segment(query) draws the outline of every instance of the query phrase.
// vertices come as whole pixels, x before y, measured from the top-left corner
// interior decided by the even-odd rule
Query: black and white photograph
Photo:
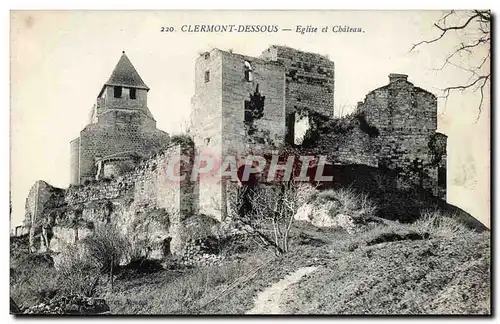
[[[10,313],[16,317],[82,315],[285,315],[492,315],[490,147],[491,87],[491,10],[463,10],[105,10],[10,10]]]

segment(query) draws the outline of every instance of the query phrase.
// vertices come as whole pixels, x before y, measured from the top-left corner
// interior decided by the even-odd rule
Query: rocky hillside
[[[61,300],[73,300],[75,296],[84,296],[82,305],[68,306],[68,311],[85,310],[91,305],[101,305],[112,314],[249,314],[254,313],[303,314],[491,314],[490,282],[491,248],[489,230],[481,231],[462,222],[460,217],[437,210],[423,213],[420,219],[411,223],[404,223],[378,217],[378,206],[365,195],[345,188],[312,193],[296,214],[290,233],[290,246],[287,253],[277,257],[271,249],[262,248],[254,238],[227,222],[220,224],[212,220],[195,217],[186,223],[186,229],[191,235],[182,253],[159,259],[130,258],[125,264],[118,264],[115,258],[108,259],[121,247],[119,232],[97,231],[79,243],[89,254],[81,259],[71,249],[59,255],[63,269],[55,269],[52,254],[27,254],[27,239],[14,238],[11,251],[11,296],[22,311],[50,313],[50,305],[59,305]],[[58,306],[57,313],[65,312],[63,307]]]

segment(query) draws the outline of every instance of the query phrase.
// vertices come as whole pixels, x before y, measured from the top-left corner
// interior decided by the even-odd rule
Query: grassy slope
[[[113,314],[243,314],[253,307],[254,299],[260,291],[301,267],[308,266],[320,266],[317,271],[297,284],[289,287],[283,295],[281,308],[288,313],[365,314],[481,314],[490,313],[490,232],[476,233],[449,219],[443,219],[440,223],[433,219],[409,224],[401,224],[375,225],[364,233],[353,235],[330,229],[317,229],[310,225],[297,222],[292,231],[292,245],[289,253],[278,259],[271,252],[255,249],[239,256],[239,262],[226,263],[221,267],[207,267],[177,270],[164,270],[154,273],[129,276],[116,280],[113,293],[100,294],[107,300]],[[12,272],[11,295],[22,304],[31,304],[43,290],[50,290],[55,283],[47,274],[55,271],[36,257],[26,256],[14,247],[11,263]],[[108,287],[103,286],[100,291],[105,292]]]
[[[446,237],[432,236],[428,239],[385,242],[368,246],[364,245],[342,255],[337,261],[329,263],[306,280],[289,289],[286,294],[284,310],[288,313],[367,314],[488,314],[490,310],[490,281],[489,234],[484,233],[471,235]]]
[[[275,258],[271,253],[258,250],[244,256],[242,262],[225,265],[221,268],[211,267],[188,270],[176,274],[171,271],[165,271],[124,282],[118,282],[117,292],[106,296],[113,313],[200,314],[243,314],[253,306],[253,300],[258,293],[271,284],[280,280],[287,274],[303,266],[318,265],[322,267],[310,277],[287,289],[284,295],[282,308],[288,313],[371,314],[482,314],[490,313],[490,272],[490,241],[488,232],[476,233],[450,222],[439,225],[420,222],[413,224],[378,226],[360,235],[353,236],[329,230],[318,230],[303,224],[298,224],[292,233],[294,237],[292,251],[283,258]],[[230,286],[236,281],[241,283]]]

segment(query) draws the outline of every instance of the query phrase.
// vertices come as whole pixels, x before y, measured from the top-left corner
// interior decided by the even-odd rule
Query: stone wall
[[[197,149],[200,154],[207,154],[213,156],[215,161],[220,161],[228,154],[238,154],[248,150],[248,145],[266,146],[283,145],[285,137],[285,70],[281,64],[267,60],[223,51],[215,49],[200,55],[196,62],[195,75],[195,94],[192,100],[192,122],[194,127],[193,132]],[[225,202],[223,184],[218,174],[201,176],[197,183],[200,200],[200,212],[222,219]],[[264,101],[263,114],[250,122],[245,118],[245,107],[256,92],[260,95],[265,97]]]
[[[334,164],[362,164],[370,166],[378,166],[377,151],[379,150],[380,146],[378,142],[374,140],[360,129],[357,124],[356,127],[346,134],[333,134],[330,138],[332,144],[329,148],[325,148],[322,152],[327,152],[328,160]]]
[[[437,184],[437,196],[439,197],[446,198],[447,186],[447,136],[444,134],[436,132],[430,143],[430,150],[433,157],[432,159],[434,164],[437,164],[437,171],[438,175]]]
[[[322,133],[315,135],[317,142],[312,143],[316,151],[327,153],[330,161],[336,164],[362,164],[375,167],[396,170],[413,184],[429,190],[435,195],[442,198],[446,197],[446,136],[436,132],[437,124],[437,103],[434,95],[418,87],[407,81],[407,76],[399,74],[390,74],[390,84],[370,92],[363,102],[358,103],[357,111],[353,115],[338,119],[328,121],[323,128]]]
[[[26,199],[25,210],[25,217],[24,226],[29,227],[29,237],[30,251],[34,251],[38,246],[35,241],[35,235],[41,232],[42,227],[47,224],[47,221],[52,211],[57,211],[65,209],[64,196],[65,191],[62,189],[54,187],[43,181],[39,180],[32,186]]]
[[[120,122],[120,118],[134,118],[143,119],[140,112],[130,113],[110,112],[108,117],[96,124],[87,125],[80,133],[80,148],[78,153],[79,161],[79,184],[86,180],[94,179],[97,171],[95,164],[96,159],[123,152],[134,151],[143,156],[147,157],[154,153],[159,151],[167,145],[169,141],[169,136],[164,132],[152,127],[141,127],[140,124],[126,122]],[[76,178],[73,175],[71,179]]]
[[[192,132],[197,152],[200,156],[209,155],[219,161],[222,154],[222,93],[221,89],[222,85],[222,55],[221,51],[215,49],[211,51],[204,53],[197,58],[195,65],[195,91],[192,101],[191,120],[193,128]],[[222,192],[218,178],[209,179],[203,177],[197,179],[195,191],[199,192],[199,211],[206,214],[218,216],[218,214],[213,202],[220,202],[222,198]],[[201,163],[196,161],[198,165]]]
[[[313,112],[322,116],[330,117],[334,117],[334,62],[324,56],[319,54],[306,52],[283,46],[272,46],[262,53],[261,57],[281,63],[285,67],[286,73],[286,92],[285,96],[286,100],[287,124],[287,143],[293,143],[294,135],[294,122],[296,113]]]
[[[195,65],[195,92],[192,101],[191,121],[193,129],[192,130],[196,148],[208,148],[218,154],[220,154],[222,139],[221,131],[222,127],[222,92],[220,91],[222,84],[222,53],[216,49],[201,55],[197,58]]]
[[[79,170],[80,164],[80,154],[79,156],[80,148],[80,138],[78,137],[70,142],[70,183],[73,184],[78,184],[80,177],[79,179],[80,174]]]
[[[407,81],[407,76],[400,74],[389,74],[390,83],[387,85],[372,91],[368,94],[363,102],[358,103],[357,110],[364,114],[367,122],[377,128],[381,134],[393,134],[399,132],[406,134],[418,134],[416,133],[433,134],[437,128],[437,99],[435,95],[418,87]]]
[[[207,152],[220,160],[227,154],[241,155],[251,151],[259,150],[268,152],[286,143],[287,139],[293,141],[295,111],[309,110],[325,116],[333,116],[334,67],[334,63],[324,56],[305,52],[281,46],[272,46],[258,58],[215,49],[201,54],[196,61],[195,74],[195,93],[192,100],[192,120],[196,146],[199,152]],[[223,218],[225,202],[223,186],[224,182],[217,176],[201,178],[199,182],[200,212]],[[264,101],[261,114],[249,120],[246,108],[253,104],[255,96]]]
[[[247,148],[246,144],[254,144],[271,147],[283,145],[285,137],[285,69],[282,65],[272,61],[221,51],[222,55],[222,118],[223,152],[244,152]],[[251,121],[245,119],[245,102],[251,103],[251,95],[257,92],[260,96],[264,97],[262,116],[257,117]],[[250,69],[251,77],[249,81],[245,77],[245,71]],[[248,129],[249,124],[252,130]],[[250,68],[245,64],[246,61]]]
[[[126,87],[122,87],[122,94],[120,98],[114,98],[114,86],[105,86],[102,97],[103,100],[97,108],[97,114],[98,116],[107,110],[116,109],[123,109],[138,110],[147,111],[147,90],[143,89],[136,89],[136,99],[130,99],[129,92],[130,88]]]
[[[331,129],[331,133],[320,136],[314,147],[313,153],[327,156],[330,163],[339,165],[360,164],[385,169],[395,170],[410,183],[428,190],[438,197],[446,198],[446,152],[439,149],[433,149],[433,143],[435,142],[434,135],[418,134],[398,134],[371,136],[362,130],[359,124],[354,122],[351,128],[346,131],[342,131]],[[445,141],[440,135],[438,143],[442,149]]]

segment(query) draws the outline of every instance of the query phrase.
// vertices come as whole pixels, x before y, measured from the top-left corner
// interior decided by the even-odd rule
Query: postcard
[[[41,315],[380,315],[491,315],[490,176],[491,52],[491,10],[411,11],[263,11],[14,11],[10,13],[11,168],[10,189],[10,313],[18,316]]]

